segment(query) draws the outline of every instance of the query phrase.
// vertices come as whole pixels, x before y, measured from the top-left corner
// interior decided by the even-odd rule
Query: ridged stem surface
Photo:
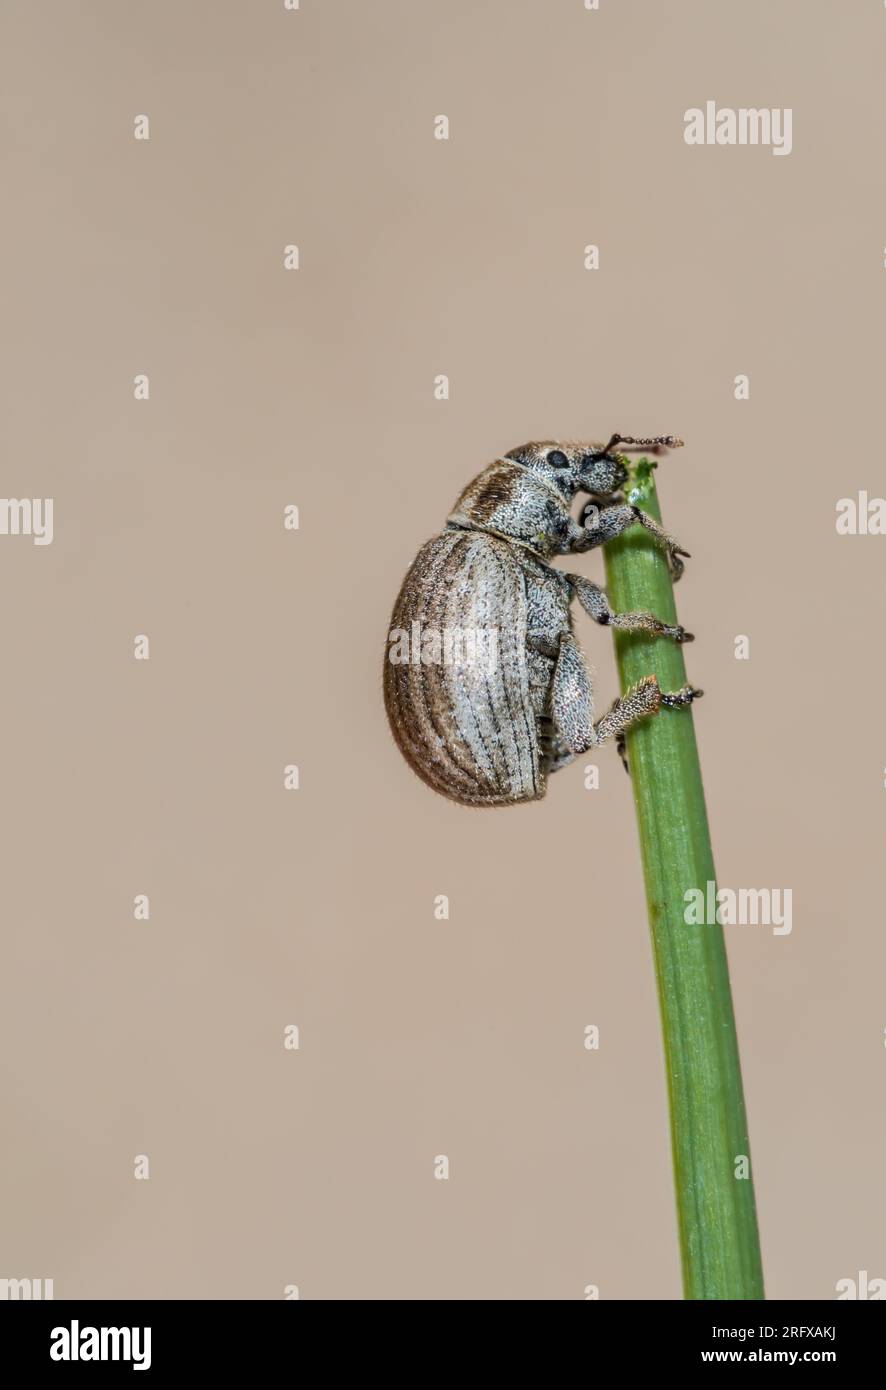
[[[665,709],[628,732],[627,742],[663,1028],[684,1291],[686,1299],[763,1299],[764,1293],[749,1144],[736,1032],[723,930],[719,923],[692,925],[686,923],[687,890],[700,888],[706,905],[716,901],[715,873],[692,709]],[[609,601],[617,611],[647,610],[669,623],[678,622],[668,561],[649,533],[637,525],[604,548]],[[663,691],[676,691],[687,682],[683,648],[666,639],[614,632],[622,690],[655,673]],[[652,464],[643,458],[632,464],[626,499],[661,521]],[[692,653],[704,654],[703,633]]]

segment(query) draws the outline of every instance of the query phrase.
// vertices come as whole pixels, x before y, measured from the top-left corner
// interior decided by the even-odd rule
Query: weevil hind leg
[[[656,676],[648,676],[631,688],[622,696],[616,698],[608,711],[595,725],[595,738],[599,743],[613,737],[616,741],[617,750],[621,753],[625,732],[641,719],[657,713],[661,706],[662,697]]]
[[[625,772],[630,776],[630,768],[627,756],[626,736],[623,730],[615,738],[616,751],[620,759]]]
[[[561,743],[573,756],[584,752],[598,741],[595,734],[592,681],[582,652],[572,633],[564,632],[560,634],[558,654],[551,683],[550,708],[551,716]]]
[[[644,718],[657,714],[662,707],[677,709],[691,704],[704,693],[688,684],[675,692],[662,692],[656,677],[652,675],[644,678],[615,700],[607,713],[595,723],[594,718],[592,682],[581,649],[572,634],[563,632],[560,637],[559,651],[551,685],[550,711],[557,735],[564,748],[573,755],[578,755],[610,738],[621,739],[627,730]]]
[[[640,720],[658,713],[661,708],[672,708],[677,709],[690,705],[703,695],[702,691],[687,684],[675,692],[662,692],[656,677],[650,674],[614,701],[610,709],[595,725],[595,737],[599,743],[611,737],[615,738],[617,749],[627,770],[629,770],[624,754],[625,748],[624,738],[626,731]]]

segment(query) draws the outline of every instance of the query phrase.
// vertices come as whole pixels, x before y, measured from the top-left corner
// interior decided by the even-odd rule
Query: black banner
[[[534,1359],[547,1380],[565,1372],[565,1358],[592,1374],[608,1370],[717,1368],[737,1365],[861,1369],[879,1354],[885,1324],[876,1302],[863,1306],[850,1301],[746,1303],[594,1302],[575,1316],[560,1312],[553,1341],[548,1309],[522,1315],[517,1331],[495,1324],[464,1325],[472,1340],[468,1351],[449,1312],[440,1311],[426,1328],[417,1307],[407,1323],[388,1324],[383,1307],[368,1315],[355,1303],[340,1305],[331,1313],[321,1301],[237,1302],[211,1301],[66,1301],[0,1303],[0,1373],[51,1376],[166,1373],[193,1369],[205,1377],[261,1367],[300,1376],[316,1365],[315,1354],[328,1369],[351,1365],[361,1375],[392,1363],[422,1380],[451,1366],[453,1375],[489,1368],[499,1374],[516,1360],[520,1373],[530,1374]]]

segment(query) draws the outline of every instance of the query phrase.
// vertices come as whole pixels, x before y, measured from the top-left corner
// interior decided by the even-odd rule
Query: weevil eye
[[[552,466],[556,468],[564,468],[569,466],[569,460],[563,451],[555,450],[547,454],[546,461]]]

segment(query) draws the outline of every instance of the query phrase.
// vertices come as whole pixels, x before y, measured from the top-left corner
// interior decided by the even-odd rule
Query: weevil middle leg
[[[668,624],[645,612],[617,613],[613,611],[604,590],[582,576],[569,574],[568,578],[573,592],[587,613],[599,624],[628,632],[641,632],[668,637],[681,644],[692,642],[695,636],[680,625]]]

